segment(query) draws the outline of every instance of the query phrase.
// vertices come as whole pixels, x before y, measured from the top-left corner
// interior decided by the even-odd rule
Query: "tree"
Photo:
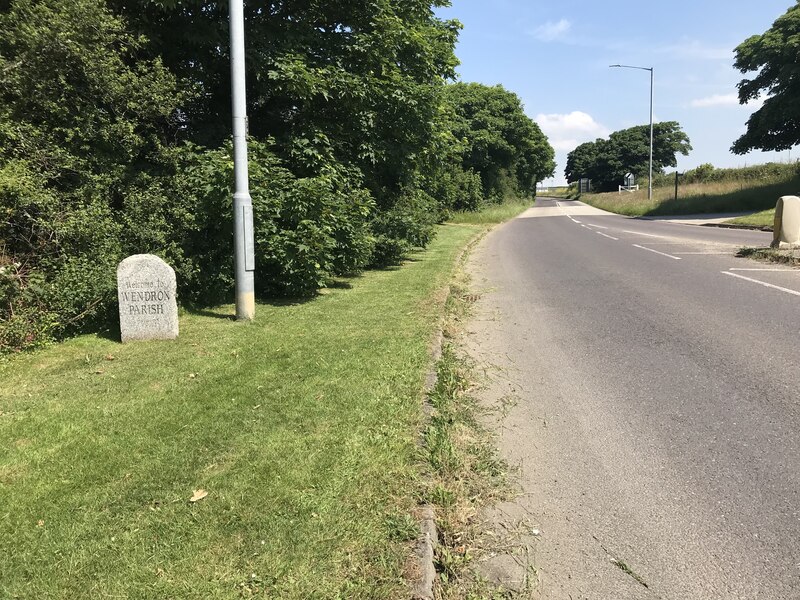
[[[764,92],[767,96],[762,106],[748,118],[746,132],[734,142],[730,150],[737,154],[744,154],[755,149],[768,151],[789,149],[800,143],[800,66],[800,1],[772,24],[764,34],[751,36],[735,49],[735,68],[744,73],[757,72],[751,79],[744,79],[737,85],[740,104],[745,104],[757,98]]]
[[[460,23],[437,18],[433,8],[446,4],[445,0],[409,0],[402,2],[363,0],[283,0],[279,2],[245,1],[246,67],[249,135],[256,140],[273,142],[272,149],[291,172],[299,178],[325,176],[329,173],[347,171],[357,187],[366,188],[374,198],[373,233],[376,240],[374,263],[396,262],[411,247],[431,238],[440,203],[422,190],[424,162],[437,135],[441,93],[446,80],[454,78],[457,61],[454,51]],[[122,0],[106,0],[133,29],[147,37],[152,56],[159,59],[186,84],[200,92],[184,108],[188,137],[199,144],[218,148],[229,135],[230,105],[228,3],[208,0],[152,0],[145,3]]]
[[[230,113],[228,3],[199,0],[0,0],[0,225],[0,350],[24,347],[51,336],[113,321],[115,264],[128,253],[157,252],[176,268],[182,301],[221,302],[230,288],[231,224],[229,155]],[[440,144],[442,95],[446,79],[454,77],[457,22],[438,19],[429,0],[389,1],[246,0],[251,178],[256,227],[259,294],[311,295],[333,275],[357,272],[370,263],[396,261],[413,246],[425,246],[441,213],[436,201],[424,187],[430,153]],[[466,176],[461,187],[474,188],[474,179]]]
[[[582,178],[592,178],[593,175],[599,149],[604,140],[598,139],[593,142],[588,142],[581,144],[568,154],[564,172],[567,182],[571,183],[576,182]]]
[[[554,151],[536,123],[526,115],[518,96],[500,86],[491,87],[475,83],[458,83],[447,86],[445,93],[446,101],[454,108],[455,114],[452,125],[454,137],[463,141],[462,166],[465,171],[473,171],[481,176],[485,196],[500,199],[509,194],[534,195],[536,184],[552,174],[555,168]]]
[[[641,125],[615,132],[610,135],[608,140],[599,139],[579,146],[568,155],[565,173],[568,181],[573,182],[584,176],[592,179],[595,189],[606,191],[614,190],[624,179],[625,175],[629,172],[640,178],[647,178],[649,171],[650,143],[650,132],[649,125]],[[678,153],[687,155],[692,148],[688,137],[676,121],[654,123],[653,132],[653,173],[662,173],[665,167],[675,167],[677,163],[676,157]]]

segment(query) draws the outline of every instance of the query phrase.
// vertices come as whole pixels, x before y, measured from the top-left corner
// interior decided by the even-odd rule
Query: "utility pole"
[[[230,0],[229,5],[233,133],[234,167],[235,186],[233,198],[234,222],[234,254],[236,320],[253,320],[255,312],[254,277],[255,267],[252,200],[249,191],[247,144],[247,125],[245,79],[244,29],[243,0]]]
[[[654,81],[654,67],[645,67],[625,65],[616,64],[614,65],[610,65],[610,68],[627,68],[643,70],[650,72],[650,145],[649,168],[648,200],[652,200],[652,196],[653,164],[653,143],[654,138],[653,131],[653,103]]]

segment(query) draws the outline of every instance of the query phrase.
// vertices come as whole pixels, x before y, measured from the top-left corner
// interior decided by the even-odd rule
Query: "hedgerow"
[[[144,4],[107,0],[17,0],[0,3],[0,224],[0,353],[30,348],[78,332],[114,328],[116,321],[116,266],[126,255],[154,253],[175,268],[181,304],[207,307],[233,298],[232,179],[226,7],[201,0],[156,0]],[[459,88],[445,85],[458,63],[453,52],[459,24],[435,17],[430,0],[356,5],[301,0],[292,6],[248,15],[248,111],[250,115],[250,186],[253,203],[258,297],[309,297],[336,277],[400,262],[411,249],[425,246],[451,210],[476,209],[506,190],[526,194],[552,169],[552,150],[512,93],[473,85],[460,103]],[[499,95],[514,109],[513,119],[497,119],[497,130],[476,127],[464,111],[473,104],[486,114],[501,110],[484,100]],[[498,148],[509,142],[518,154],[498,166],[490,159],[472,160],[487,135]]]

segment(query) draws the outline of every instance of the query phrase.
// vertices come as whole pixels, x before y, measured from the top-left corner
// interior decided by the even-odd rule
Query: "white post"
[[[650,74],[650,146],[649,171],[648,200],[652,200],[653,184],[652,180],[653,174],[653,148],[654,142],[653,119],[653,101],[654,67],[649,68]]]
[[[243,0],[231,0],[229,6],[233,132],[234,168],[235,186],[233,198],[234,222],[234,251],[236,319],[241,320],[253,320],[255,311],[254,278],[255,269],[252,201],[249,191],[247,147],[247,130],[245,74]]]

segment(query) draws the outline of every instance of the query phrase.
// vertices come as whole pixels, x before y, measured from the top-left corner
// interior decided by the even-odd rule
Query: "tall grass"
[[[461,211],[453,213],[448,222],[455,224],[490,225],[503,222],[518,215],[533,205],[533,199],[514,199],[498,204],[488,204],[478,211]]]

